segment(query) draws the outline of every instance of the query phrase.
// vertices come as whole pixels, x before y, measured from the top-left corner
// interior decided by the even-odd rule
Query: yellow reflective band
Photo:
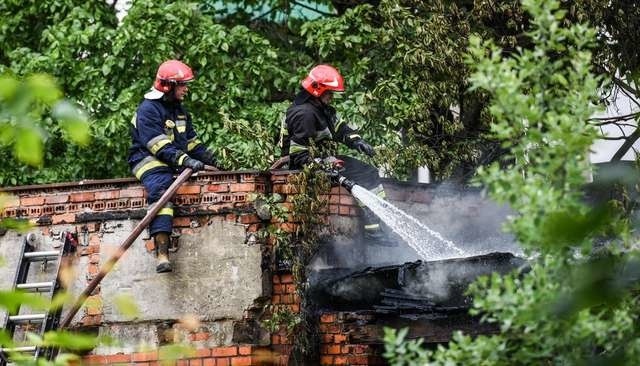
[[[172,216],[173,216],[174,211],[173,208],[169,207],[164,207],[158,212],[157,216],[163,215]]]
[[[292,143],[290,147],[290,152],[291,154],[304,151],[308,151],[309,150],[308,147],[299,145],[295,145]]]
[[[187,157],[187,155],[186,154],[182,154],[178,159],[178,165],[182,165],[184,161]]]
[[[176,127],[178,132],[180,133],[184,133],[186,130],[186,121],[184,120],[177,120],[176,123]]]
[[[364,225],[364,229],[367,230],[375,230],[379,229],[380,225],[378,224],[367,224],[369,225]]]
[[[361,136],[357,134],[351,134],[353,135],[349,135],[348,138],[352,140],[359,138],[361,138]]]
[[[202,144],[201,140],[197,139],[190,140],[188,143],[187,147],[187,151],[190,151],[194,149],[199,145]]]
[[[133,168],[133,172],[135,176],[139,179],[147,172],[152,169],[159,167],[164,167],[168,166],[168,165],[158,160],[152,156],[148,156],[141,161]]]
[[[147,144],[147,148],[154,154],[155,154],[163,147],[171,142],[167,136],[163,134],[157,136],[150,140]]]

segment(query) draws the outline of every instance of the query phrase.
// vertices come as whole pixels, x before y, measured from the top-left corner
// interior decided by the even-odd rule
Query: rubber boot
[[[170,241],[169,233],[161,232],[154,235],[154,241],[156,249],[157,257],[157,261],[156,272],[161,273],[172,272],[172,267],[171,263],[168,257],[168,252]]]

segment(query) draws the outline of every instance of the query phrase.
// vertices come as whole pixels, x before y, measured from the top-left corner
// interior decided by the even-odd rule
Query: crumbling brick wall
[[[33,223],[45,242],[52,242],[62,229],[77,233],[80,244],[74,258],[76,268],[75,285],[81,289],[98,273],[101,264],[105,259],[105,250],[120,243],[104,242],[108,234],[122,232],[120,237],[145,215],[147,204],[144,189],[133,179],[117,179],[74,183],[16,187],[3,190],[11,195],[2,217],[27,219]],[[291,274],[286,272],[273,272],[274,262],[273,248],[268,241],[261,244],[262,261],[258,265],[261,272],[262,294],[249,300],[254,303],[242,310],[242,317],[233,319],[203,319],[196,328],[186,329],[179,321],[180,309],[176,309],[176,318],[153,327],[150,331],[157,338],[155,346],[159,346],[164,342],[178,340],[194,345],[195,353],[177,363],[185,365],[230,365],[287,364],[292,341],[283,334],[264,335],[256,318],[261,314],[261,307],[268,303],[287,306],[294,312],[300,312],[300,303]],[[271,174],[249,171],[205,173],[193,177],[179,189],[174,199],[175,207],[174,223],[176,232],[184,237],[196,235],[215,223],[242,225],[247,237],[271,225],[277,225],[289,232],[296,231],[296,222],[274,222],[261,220],[256,214],[250,198],[256,194],[278,193],[284,196],[283,206],[291,207],[292,195],[296,194],[295,186],[289,183],[290,172],[278,172]],[[323,330],[322,364],[370,365],[367,347],[348,344],[345,336],[333,331]],[[83,357],[85,364],[124,364],[155,365],[161,356],[157,350],[100,348]],[[72,324],[75,329],[98,329],[102,334],[119,327],[106,317],[104,291],[98,286]],[[359,212],[358,206],[346,189],[335,187],[327,198],[329,215],[339,215],[355,219]],[[15,246],[0,242],[0,255],[15,259]],[[148,238],[141,238],[140,250],[148,254],[153,251],[153,242]],[[1,278],[13,278],[14,268],[10,258]],[[123,320],[122,327],[137,326],[136,321]],[[324,329],[330,323],[327,317],[322,317],[320,327]],[[5,288],[11,285],[5,280],[0,286]],[[9,238],[4,239],[14,242],[21,239],[15,237]],[[144,333],[136,328],[136,337]],[[228,289],[240,292],[244,289]]]

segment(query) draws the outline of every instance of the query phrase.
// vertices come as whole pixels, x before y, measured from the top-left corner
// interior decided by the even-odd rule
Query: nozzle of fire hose
[[[350,192],[352,191],[352,189],[355,185],[356,184],[352,181],[343,176],[339,176],[338,179],[338,183],[345,188]]]

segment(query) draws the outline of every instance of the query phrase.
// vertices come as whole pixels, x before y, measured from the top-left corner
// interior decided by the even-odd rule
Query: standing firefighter
[[[333,92],[344,92],[344,80],[340,73],[333,67],[329,65],[319,65],[314,67],[302,82],[300,91],[287,111],[285,120],[286,130],[283,125],[282,151],[283,155],[289,155],[290,169],[299,169],[312,161],[312,149],[315,149],[313,158],[320,158],[327,162],[336,159],[343,162],[343,170],[339,173],[359,185],[375,193],[380,197],[384,197],[384,191],[376,168],[357,159],[346,156],[335,156],[335,146],[331,142],[336,141],[369,156],[373,156],[375,152],[372,146],[365,142],[363,138],[343,121],[339,119],[334,108],[330,106],[333,96]],[[383,236],[381,230],[379,219],[368,209],[364,206],[365,218],[364,232],[366,238],[380,243]]]
[[[131,134],[132,140],[128,161],[133,173],[143,184],[147,192],[147,200],[150,205],[157,201],[173,182],[173,174],[187,167],[196,172],[204,169],[205,165],[217,165],[212,153],[199,140],[193,128],[190,116],[181,103],[188,92],[188,83],[194,80],[194,74],[188,66],[178,60],[169,60],[159,66],[152,89],[144,95],[144,99],[138,108],[132,122]],[[170,201],[159,212],[149,226],[149,233],[154,239],[158,262],[155,271],[159,273],[173,271],[168,256],[168,250],[172,229],[173,207]]]

